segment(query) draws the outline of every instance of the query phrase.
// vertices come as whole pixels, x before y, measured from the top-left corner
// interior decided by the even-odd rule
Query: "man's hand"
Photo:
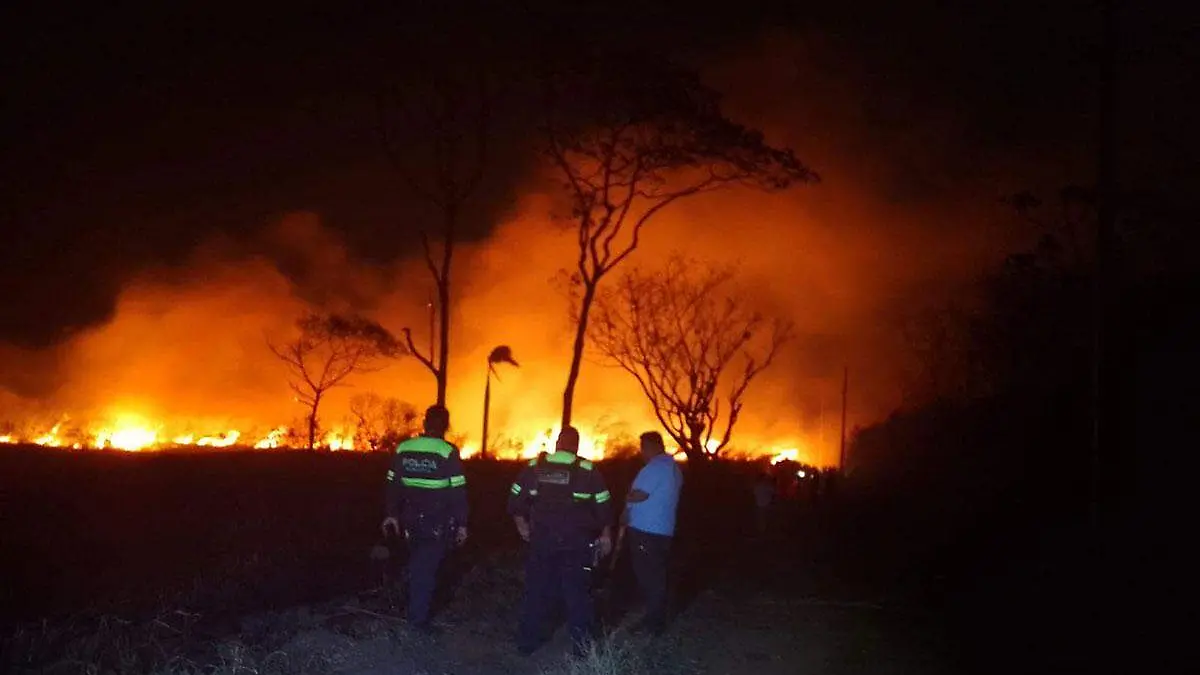
[[[514,520],[519,534],[523,541],[529,542],[531,537],[529,523],[526,519],[519,517],[515,517]]]
[[[395,517],[386,517],[380,527],[385,538],[389,536],[389,533],[395,534],[399,534],[400,530],[399,520]]]
[[[613,543],[610,535],[606,530],[597,540],[600,547],[601,555],[603,557],[607,557],[612,553],[613,547]]]
[[[455,542],[456,546],[461,546],[467,541],[468,537],[468,529],[464,526],[459,526],[456,531]]]

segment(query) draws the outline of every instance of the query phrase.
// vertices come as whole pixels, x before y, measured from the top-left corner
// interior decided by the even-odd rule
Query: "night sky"
[[[881,126],[904,109],[939,109],[965,127],[970,144],[1052,153],[1061,148],[1066,173],[1091,152],[1095,115],[1095,46],[1099,33],[1097,3],[1077,1],[985,4],[921,2],[796,3],[790,10],[753,10],[750,3],[678,4],[650,11],[641,3],[532,3],[501,3],[487,11],[461,5],[439,13],[380,3],[317,12],[250,7],[255,3],[132,3],[87,9],[5,2],[0,14],[0,129],[0,203],[6,241],[0,248],[0,342],[33,347],[60,342],[73,330],[105,320],[123,280],[146,265],[176,262],[215,232],[244,236],[279,214],[300,209],[316,211],[362,257],[383,261],[412,252],[412,232],[429,216],[408,195],[389,168],[376,140],[371,97],[379,85],[442,58],[489,63],[501,75],[571,50],[638,46],[678,57],[703,68],[719,64],[771,34],[819,40],[836,59],[828,68],[852,67],[861,79],[910,92],[908,99],[877,102]],[[1196,179],[1194,107],[1186,92],[1199,90],[1195,20],[1139,6],[1121,11],[1120,128],[1123,181],[1168,188]],[[518,104],[499,121],[491,184],[469,227],[472,237],[484,236],[529,172],[528,129]]]

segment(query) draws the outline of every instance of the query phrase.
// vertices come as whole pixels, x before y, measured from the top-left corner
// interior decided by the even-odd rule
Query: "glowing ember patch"
[[[778,464],[784,461],[799,461],[799,448],[787,448],[779,451],[772,456],[771,462],[772,466]]]
[[[287,427],[278,427],[270,432],[267,436],[255,443],[253,447],[256,449],[274,449],[283,447],[283,441],[288,431]]]
[[[463,443],[460,448],[460,458],[465,459],[477,456],[480,452],[480,444],[475,442],[468,441]]]
[[[0,435],[0,444],[12,444],[16,442],[13,436],[9,435]]]
[[[332,431],[326,435],[323,440],[322,445],[332,451],[354,450],[354,442],[353,435],[343,435],[345,432]]]
[[[705,447],[707,452],[711,454],[716,452],[720,444],[717,439],[711,439],[706,442]]]
[[[195,445],[202,447],[227,447],[234,446],[242,434],[236,430],[231,430],[222,436],[207,437],[203,437],[196,440]]]
[[[33,440],[35,444],[47,447],[61,447],[65,444],[58,438],[58,434],[61,424],[56,424],[49,432]]]
[[[121,427],[111,431],[106,430],[98,433],[96,437],[96,447],[101,448],[107,447],[127,451],[139,451],[154,446],[157,442],[157,432],[146,428],[129,426],[131,427]]]
[[[523,445],[521,452],[521,458],[530,459],[543,452],[552,453],[555,448],[555,443],[560,432],[560,426],[557,425],[550,429],[539,433]],[[605,457],[607,435],[589,433],[584,430],[580,429],[580,440],[578,452],[579,456],[589,460],[598,461]]]

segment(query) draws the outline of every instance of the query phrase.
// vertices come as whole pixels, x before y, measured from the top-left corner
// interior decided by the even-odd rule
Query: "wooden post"
[[[483,407],[483,418],[480,457],[485,459],[489,456],[487,448],[488,440],[489,411],[490,405],[490,385],[491,365],[489,364],[486,377],[485,392]]]
[[[839,472],[844,475],[845,471],[846,449],[846,432],[847,410],[848,380],[848,366],[844,366],[844,372],[842,394],[842,407],[841,422],[840,439]]]

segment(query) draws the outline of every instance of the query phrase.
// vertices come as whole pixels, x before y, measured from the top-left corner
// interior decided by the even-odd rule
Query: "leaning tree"
[[[705,265],[674,256],[660,269],[650,272],[635,268],[596,295],[593,322],[588,326],[592,347],[608,361],[634,376],[665,430],[693,460],[715,456],[728,446],[743,406],[743,398],[751,382],[770,364],[791,333],[791,323],[780,319],[771,319],[750,309],[747,298],[737,291],[732,268]]]
[[[545,100],[541,150],[570,205],[570,221],[577,238],[578,254],[569,275],[576,330],[571,363],[563,396],[562,426],[569,425],[592,307],[602,279],[638,248],[644,228],[664,209],[678,200],[723,188],[745,186],[774,191],[817,179],[817,175],[796,158],[792,151],[767,145],[761,133],[729,120],[720,110],[719,95],[686,70],[653,58],[628,56],[596,59],[582,67],[564,67],[545,77]]]
[[[297,399],[307,410],[307,445],[310,450],[316,446],[319,424],[319,408],[326,394],[333,388],[345,385],[352,375],[378,371],[385,367],[388,360],[401,356],[404,351],[393,335],[377,323],[361,317],[310,313],[297,320],[299,334],[289,342],[277,344],[267,339],[268,348],[286,365],[289,372],[288,384]]]

